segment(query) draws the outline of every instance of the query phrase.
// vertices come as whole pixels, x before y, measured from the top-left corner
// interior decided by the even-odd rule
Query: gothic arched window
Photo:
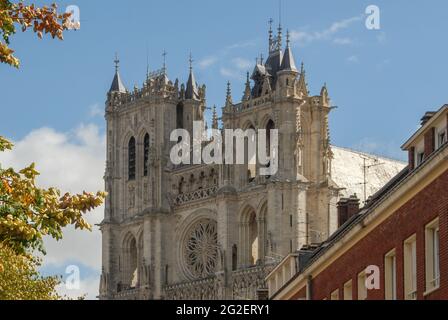
[[[136,138],[132,137],[129,141],[128,148],[128,179],[131,180],[135,180],[136,174],[136,146],[135,139]]]
[[[244,141],[245,163],[247,167],[247,182],[251,182],[255,179],[256,175],[256,134],[255,129],[252,125],[245,131],[250,133],[245,137]]]
[[[144,163],[143,161],[144,167],[144,176],[148,176],[149,170],[149,151],[150,141],[149,134],[146,134],[144,138]]]
[[[182,129],[184,128],[183,115],[183,104],[181,103],[179,103],[176,108],[176,123],[177,129]]]
[[[267,148],[267,155],[270,156],[271,144],[271,130],[274,130],[275,128],[274,122],[271,120],[269,120],[266,126],[267,142],[266,146]]]

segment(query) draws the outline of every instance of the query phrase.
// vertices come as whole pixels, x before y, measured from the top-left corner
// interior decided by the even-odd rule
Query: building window
[[[135,167],[136,163],[136,148],[135,139],[136,138],[132,137],[129,141],[128,148],[128,179],[131,180],[135,180],[135,179],[136,173],[135,175],[136,169]]]
[[[150,141],[149,134],[146,134],[144,138],[144,176],[148,176],[149,168],[149,149]]]
[[[244,141],[245,141],[245,163],[247,166],[247,182],[253,182],[256,176],[256,134],[255,130],[253,126],[250,126],[247,130],[248,134]]]
[[[437,140],[437,148],[439,148],[447,142],[447,134],[445,130],[442,130],[444,131],[438,133]]]
[[[238,255],[237,246],[235,243],[232,247],[232,271],[238,270],[237,269],[237,257]]]
[[[183,129],[184,127],[184,123],[183,119],[184,115],[184,107],[182,103],[179,103],[176,108],[176,125],[177,129]]]
[[[395,249],[394,249],[385,256],[385,296],[386,300],[396,300],[397,298],[397,288],[396,265],[396,253]]]
[[[351,280],[344,284],[344,300],[351,300],[353,299],[352,286],[352,280]]]
[[[404,243],[404,288],[405,300],[416,300],[417,296],[417,272],[416,241],[416,236],[414,235],[407,239]]]
[[[417,152],[416,155],[416,166],[418,166],[423,163],[424,159],[424,152]]]
[[[358,300],[366,300],[367,298],[366,276],[366,275],[364,271],[358,275],[358,283],[357,281],[358,287]]]
[[[440,279],[439,248],[439,219],[437,219],[432,222],[426,226],[425,231],[425,259],[426,281],[426,290],[427,292],[438,288],[440,284]]]
[[[331,297],[329,298],[332,300],[339,300],[339,289],[336,290],[331,293]]]

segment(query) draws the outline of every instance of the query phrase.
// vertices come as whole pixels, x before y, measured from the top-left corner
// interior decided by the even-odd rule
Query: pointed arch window
[[[128,179],[131,180],[135,180],[136,174],[136,146],[135,139],[136,138],[132,137],[129,141],[128,148]]]
[[[271,146],[271,130],[273,130],[275,129],[275,125],[273,121],[271,120],[270,119],[266,125],[267,143],[266,145],[267,149],[267,156],[270,156]]]
[[[144,167],[144,175],[145,177],[148,176],[149,172],[149,154],[150,138],[148,132],[144,137],[144,163],[143,161]]]
[[[184,115],[184,107],[182,103],[179,103],[176,108],[176,123],[177,129],[183,129],[184,127],[183,117]]]

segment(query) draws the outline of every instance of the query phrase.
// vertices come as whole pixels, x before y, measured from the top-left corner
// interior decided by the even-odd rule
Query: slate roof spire
[[[217,117],[216,105],[213,105],[212,112],[212,128],[215,129],[219,129],[218,116]]]
[[[118,56],[116,53],[114,62],[115,64],[115,73],[109,92],[117,92],[124,93],[127,91],[121,79],[119,72],[119,65],[120,59],[119,61]]]
[[[285,51],[282,59],[281,70],[293,71],[297,72],[297,69],[290,45],[290,35],[288,30],[287,35],[287,39],[286,43],[287,43]]]
[[[190,52],[189,63],[189,67],[190,69],[189,76],[186,87],[185,96],[186,99],[190,99],[199,100],[199,95],[197,85],[193,71],[193,61],[191,53]]]

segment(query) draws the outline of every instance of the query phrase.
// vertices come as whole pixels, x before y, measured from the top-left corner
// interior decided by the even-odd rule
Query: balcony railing
[[[206,199],[214,195],[215,195],[218,190],[218,186],[214,186],[206,189],[199,189],[192,192],[187,193],[183,193],[176,196],[174,201],[175,205],[180,205],[193,201],[199,200]]]
[[[164,291],[165,299],[172,300],[214,300],[219,299],[219,283],[216,277],[212,277],[186,282],[170,285],[164,287]]]

